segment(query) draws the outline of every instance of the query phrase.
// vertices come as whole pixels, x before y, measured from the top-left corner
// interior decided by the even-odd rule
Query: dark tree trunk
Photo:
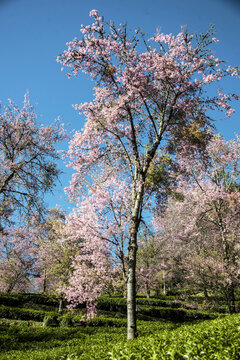
[[[209,297],[208,292],[206,287],[204,287],[203,290],[205,298],[205,299],[209,299]]]
[[[146,294],[147,298],[150,298],[151,290],[149,286],[148,285],[147,283],[145,287],[146,291]]]
[[[63,298],[61,294],[59,301],[59,304],[58,313],[61,314],[63,313]]]
[[[234,286],[229,286],[226,293],[227,297],[227,302],[230,315],[231,314],[237,313],[236,312],[235,295]]]
[[[131,228],[129,245],[128,250],[128,268],[127,291],[127,338],[132,339],[137,337],[136,311],[136,268],[137,246],[137,236],[139,228],[141,213],[141,206],[144,189],[143,184],[138,191],[133,190],[132,201],[132,211]]]
[[[43,286],[43,293],[45,294],[47,290],[47,280],[46,269],[44,269],[44,273]]]

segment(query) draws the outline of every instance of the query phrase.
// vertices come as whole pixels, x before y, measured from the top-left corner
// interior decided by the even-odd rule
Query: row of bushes
[[[22,306],[23,304],[30,303],[35,304],[52,306],[57,307],[58,305],[58,301],[56,297],[43,294],[10,294],[0,293],[0,303],[1,305],[12,306]]]
[[[98,299],[98,303],[97,308],[100,310],[112,311],[126,313],[126,299],[124,298],[109,298],[101,297]],[[136,301],[137,305],[147,305],[151,306],[179,308],[182,307],[182,302],[178,301],[163,300],[159,299],[151,298],[137,298]]]
[[[115,312],[119,312],[125,314],[126,314],[127,310],[126,299],[122,298],[98,298],[97,309],[100,310]]]
[[[209,313],[197,311],[188,310],[184,309],[178,309],[162,307],[155,307],[151,306],[141,305],[138,309],[138,318],[150,317],[156,319],[164,319],[169,320],[175,322],[180,322],[196,320],[200,320],[211,319],[215,318],[219,315],[215,313]],[[64,315],[60,316],[53,312],[42,311],[38,310],[26,309],[14,307],[9,307],[2,305],[0,308],[0,318],[19,320],[36,321],[40,322],[44,321],[44,318],[55,319],[61,319],[57,321],[58,323],[62,319],[72,319],[68,321],[70,325],[71,321],[75,326],[86,324],[81,320],[83,316],[79,315]],[[101,326],[102,318],[95,318],[88,324],[92,326]],[[106,321],[109,321],[112,325],[110,326],[116,326],[124,320],[120,319],[114,319],[114,325],[111,319],[106,319],[103,325],[106,325]],[[126,305],[124,309],[126,310]]]
[[[37,321],[41,322],[45,319],[49,319],[49,325],[52,321],[52,326],[57,325],[58,326],[60,322],[65,322],[69,325],[61,325],[64,326],[77,326],[87,324],[81,320],[82,316],[74,315],[76,316],[71,316],[67,315],[59,316],[56,313],[36,310],[25,309],[14,307],[0,306],[0,317],[2,318],[18,320]],[[164,319],[176,322],[181,322],[194,320],[198,320],[209,319],[217,317],[217,315],[213,313],[211,314],[203,312],[195,311],[191,311],[183,309],[177,309],[161,307],[146,306],[142,305],[138,310],[138,314],[151,317],[157,319]],[[118,326],[123,323],[123,319],[109,319],[95,318],[89,322],[86,323],[92,326]]]
[[[53,316],[49,315],[51,316],[45,316],[43,320],[43,326],[50,326],[55,327],[59,326],[63,327],[82,326],[103,327],[101,326],[110,327],[121,327],[126,326],[126,320],[122,319],[108,318],[104,318],[96,317],[90,320],[84,320],[80,317],[76,316],[59,316],[55,315]]]
[[[137,301],[137,305],[146,305],[155,306],[166,307],[179,308],[182,306],[182,302],[178,300],[168,300],[170,299],[165,300],[153,298],[138,298]]]
[[[217,313],[208,313],[201,311],[197,311],[193,309],[181,308],[181,302],[174,302],[166,301],[155,299],[144,299],[137,299],[137,304],[138,314],[148,316],[153,318],[162,319],[166,319],[171,321],[178,322],[196,320],[213,319],[217,317]],[[125,299],[115,298],[100,298],[98,302],[98,309],[101,310],[115,312],[119,312],[125,314],[127,313],[126,301]]]
[[[215,319],[219,315],[216,313],[209,313],[202,311],[191,310],[183,309],[178,309],[162,307],[143,306],[139,306],[139,313],[145,315],[159,319],[164,319],[175,322],[183,322],[197,320]]]
[[[217,317],[215,313],[210,314],[202,311],[197,311],[194,309],[181,308],[182,304],[180,301],[171,301],[156,299],[138,298],[137,300],[138,318],[150,317],[157,319],[165,319],[176,322],[209,319]],[[44,302],[50,304],[57,304],[57,299],[52,299],[45,295],[31,294],[11,294],[13,295],[0,294],[0,300],[6,300],[6,305],[10,302],[13,308],[4,305],[0,306],[0,317],[4,318],[25,320],[42,321],[46,315],[52,315],[56,313],[52,312],[40,310],[24,309],[16,306],[18,304],[22,304],[20,306],[29,301],[29,304],[34,303],[34,304]],[[100,297],[98,303],[98,310],[118,314],[122,314],[126,315],[127,309],[125,298],[120,298]],[[225,312],[223,308],[221,313]]]
[[[159,359],[170,360],[191,359],[212,360],[216,359],[223,360],[236,360],[240,358],[240,342],[239,331],[240,315],[231,315],[222,319],[218,319],[189,325],[183,325],[171,331],[163,331],[143,337],[139,337],[135,341],[127,342],[120,342],[114,346],[109,354],[109,360],[124,360],[128,359],[141,360],[154,360]]]
[[[8,294],[0,293],[0,304],[8,306],[21,306],[27,303],[52,306],[57,307],[58,305],[58,300],[56,297],[45,294]],[[181,301],[172,301],[172,299],[143,298],[139,297],[137,300],[137,304],[141,305],[164,306],[168,307],[172,306],[172,307],[176,308],[181,306]],[[126,299],[122,297],[103,297],[105,296],[99,298],[98,303],[98,308],[104,310],[109,310],[110,305],[117,306],[126,306]],[[81,308],[85,306],[85,304],[79,304],[78,308]]]
[[[9,307],[2,305],[0,308],[0,318],[16,320],[35,321],[39,322],[43,322],[43,326],[87,326],[85,325],[92,326],[111,326],[118,327],[126,325],[126,320],[122,319],[107,318],[107,319],[97,317],[89,321],[83,320],[81,315],[72,315],[74,316],[64,315],[60,316],[54,312],[50,312],[35,310],[25,309],[14,307]]]
[[[126,328],[109,328],[105,326],[95,329],[91,327],[72,328],[48,327],[37,327],[33,332],[31,327],[15,325],[9,326],[0,326],[0,360],[57,360],[61,359],[78,360],[117,360],[154,360],[158,359],[167,360],[194,359],[209,360],[220,359],[228,360],[239,359],[240,349],[240,340],[239,333],[240,315],[231,315],[221,319],[191,324],[181,324],[177,325],[167,322],[138,322],[139,337],[133,341],[126,341]]]
[[[28,309],[24,309],[15,307],[10,307],[3,305],[1,306],[0,307],[0,318],[12,319],[17,320],[22,320],[43,321],[43,320],[46,315],[50,316],[54,316],[56,314],[53,312],[49,312],[37,310]]]

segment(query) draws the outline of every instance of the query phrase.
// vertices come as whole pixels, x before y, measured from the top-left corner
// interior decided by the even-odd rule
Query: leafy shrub
[[[69,327],[73,326],[73,322],[71,317],[69,316],[61,316],[63,317],[59,317],[59,326],[62,327]]]
[[[228,315],[223,319],[209,320],[192,324],[175,324],[165,321],[148,322],[144,321],[138,321],[139,337],[133,341],[126,341],[126,331],[125,327],[91,326],[67,328],[53,327],[43,327],[35,328],[15,326],[0,326],[0,360],[76,360],[149,360],[181,360],[185,359],[194,360],[200,359],[205,360],[238,360],[240,351],[240,339],[239,335],[240,325],[240,315]],[[103,325],[105,320],[112,321],[117,319],[99,319],[97,321]]]
[[[224,318],[210,321],[206,321],[192,325],[183,325],[171,331],[167,329],[149,336],[141,337],[132,342],[118,343],[109,353],[109,359],[114,360],[132,359],[137,360],[152,360],[156,359],[169,360],[193,359],[210,360],[216,359],[227,360],[235,360],[239,359],[240,349],[240,340],[239,333],[240,315],[232,315]]]
[[[137,305],[146,305],[162,307],[169,307],[178,308],[182,306],[182,302],[178,301],[166,300],[151,298],[137,298]]]
[[[47,295],[45,294],[10,294],[0,293],[0,304],[8,306],[20,306],[29,302],[32,303],[36,304],[52,306],[57,307],[58,305],[58,301],[56,297]]]
[[[99,298],[98,301],[97,308],[100,310],[104,310],[116,312],[120,312],[124,314],[126,314],[127,310],[126,299],[122,298]]]
[[[196,320],[215,319],[218,315],[219,314],[212,313],[212,314],[201,311],[190,310],[184,309],[180,309],[161,307],[145,306],[141,305],[140,307],[139,305],[139,313],[145,315],[160,319],[164,319],[169,320],[175,322],[180,322]]]
[[[4,305],[0,306],[0,316],[1,318],[12,319],[40,321],[44,321],[43,320],[46,315],[56,315],[54,314],[55,313],[36,310],[25,309],[14,307],[8,307]]]
[[[217,317],[216,313],[211,314],[203,311],[196,311],[197,305],[192,306],[192,304],[185,304],[178,300],[171,301],[171,300],[152,299],[144,298],[137,298],[138,317],[145,316],[158,319],[164,319],[176,322],[182,322],[187,321],[198,320],[213,319]],[[121,313],[125,315],[127,310],[126,299],[122,298],[100,298],[98,302],[98,310],[108,311],[116,313]]]
[[[47,315],[49,316],[45,316],[43,320],[43,326],[47,326],[54,327],[59,326],[59,322],[56,315]]]
[[[96,317],[88,322],[87,321],[87,325],[97,327],[101,326],[114,327],[121,327],[126,326],[126,321],[125,319],[105,318],[100,318]]]
[[[81,322],[82,327],[66,328],[53,327],[35,328],[33,332],[27,323],[22,328],[13,324],[7,328],[4,324],[0,326],[0,346],[2,353],[0,351],[0,360],[25,360],[29,359],[33,360],[48,359],[54,360],[65,359],[126,359],[144,360],[159,359],[204,359],[209,360],[217,358],[224,360],[236,359],[240,348],[239,330],[240,322],[240,316],[228,316],[223,319],[218,319],[214,321],[206,321],[193,325],[175,325],[171,323],[158,321],[154,322],[138,321],[140,337],[132,342],[125,341],[126,332],[124,328],[126,321],[122,319],[111,319],[97,318],[85,323]],[[55,313],[55,318],[60,323],[65,318],[80,322],[81,316],[65,316],[57,317]],[[171,309],[171,311],[178,311],[182,309]]]

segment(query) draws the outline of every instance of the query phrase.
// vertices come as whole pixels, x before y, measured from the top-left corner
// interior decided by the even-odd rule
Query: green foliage
[[[169,181],[169,168],[171,165],[172,160],[169,154],[165,153],[158,157],[157,162],[156,164],[151,163],[151,164],[148,171],[146,181],[146,188],[150,188],[154,186],[159,187],[161,183],[161,185],[167,185]]]
[[[159,299],[137,298],[137,307],[138,311],[137,313],[138,317],[142,317],[138,315],[144,315],[153,318],[171,320],[169,321],[180,322],[196,320],[213,319],[219,315],[215,313],[209,313],[202,311],[184,309],[181,307],[186,306],[180,301],[163,300]],[[100,298],[98,302],[98,309],[111,311],[112,312],[119,312],[126,315],[126,299],[120,298]]]
[[[67,315],[68,316],[65,316],[59,317],[59,326],[64,327],[69,327],[73,326],[73,322],[71,317]]]
[[[150,316],[155,318],[164,319],[176,322],[182,322],[196,320],[213,319],[215,318],[219,315],[215,313],[208,313],[203,311],[199,311],[183,309],[178,309],[162,307],[150,306],[139,306],[139,313]]]
[[[169,307],[178,308],[182,305],[180,301],[173,301],[170,299],[165,299],[147,298],[137,298],[137,304],[140,305],[147,305],[154,306]]]
[[[155,359],[168,360],[186,359],[195,360],[200,359],[211,360],[215,359],[222,360],[237,360],[240,349],[240,339],[239,335],[240,325],[240,315],[228,315],[223,319],[209,320],[198,323],[181,325],[160,321],[153,322],[139,321],[139,337],[132,341],[125,340],[126,332],[125,327],[89,326],[68,328],[64,327],[30,327],[23,321],[21,325],[0,325],[0,360],[86,360],[151,360]]]
[[[122,312],[120,313],[126,314],[127,310],[126,299],[122,298],[105,298],[103,297],[98,299],[97,309],[101,310],[105,310],[117,312]]]
[[[126,330],[125,328],[93,327],[88,326],[82,327],[67,328],[59,327],[48,327],[34,328],[23,326],[16,326],[12,325],[11,327],[4,326],[0,326],[0,360],[43,360],[50,359],[48,360],[87,359],[104,359],[108,358],[107,352],[110,351],[111,347],[119,341],[124,341]]]
[[[206,321],[193,325],[183,325],[175,330],[164,330],[160,333],[145,337],[141,337],[135,341],[128,342],[119,344],[113,348],[109,358],[112,360],[119,359],[146,360],[161,359],[165,360],[196,359],[204,359],[209,360],[213,359],[224,360],[235,360],[239,358],[240,350],[240,339],[239,335],[240,315],[234,315],[223,319],[219,319],[211,321]]]
[[[47,312],[43,311],[26,309],[14,307],[8,307],[4,305],[0,306],[0,316],[1,318],[14,319],[28,320],[39,321],[43,321],[45,315],[56,315],[52,312]]]
[[[96,327],[100,326],[115,327],[126,327],[126,321],[125,319],[105,318],[96,317],[90,321],[86,323],[88,326],[92,326]]]
[[[237,360],[240,352],[240,315],[225,316],[214,320],[194,321],[218,316],[217,314],[179,308],[183,303],[179,301],[172,302],[166,298],[159,299],[138,298],[138,318],[145,318],[145,320],[138,320],[138,327],[139,337],[132,341],[126,341],[126,319],[122,311],[122,318],[116,318],[114,311],[100,310],[107,313],[109,317],[98,316],[91,320],[83,320],[82,315],[67,314],[60,316],[55,312],[40,311],[15,307],[0,305],[0,360],[114,360],[152,360],[178,360],[182,359],[196,360],[200,359]],[[126,298],[114,298],[105,296],[100,298],[99,303],[101,307],[114,309],[119,307],[125,311],[126,305]],[[7,297],[12,298],[16,300],[15,294]]]
[[[43,326],[47,326],[54,327],[59,326],[59,322],[56,315],[51,315],[49,316],[45,316],[43,320]]]
[[[126,313],[127,307],[125,298],[107,297],[101,297],[98,299],[98,303],[97,308],[100,310],[118,311],[119,312]],[[153,306],[172,307],[177,308],[182,305],[181,302],[174,301],[174,302],[170,299],[162,300],[164,299],[150,298],[137,298],[136,301],[137,301],[137,305],[148,305]]]
[[[34,304],[44,305],[56,307],[58,306],[58,302],[56,298],[54,296],[50,296],[45,294],[10,294],[0,293],[0,303],[1,305],[12,306],[21,306],[27,303]]]

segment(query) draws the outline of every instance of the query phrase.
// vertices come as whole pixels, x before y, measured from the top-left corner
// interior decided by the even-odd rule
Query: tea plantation
[[[187,304],[170,297],[158,299],[138,298],[138,338],[131,341],[126,341],[126,300],[122,298],[104,297],[99,300],[99,316],[88,322],[81,319],[85,308],[80,308],[70,312],[65,311],[60,317],[57,312],[57,303],[56,299],[41,295],[27,294],[19,294],[7,295],[1,294],[0,299],[0,360],[43,360],[112,359],[146,360],[155,359],[203,359],[240,360],[240,314],[230,315],[223,313],[224,309],[218,308],[222,312],[202,311],[194,309],[189,309]]]

